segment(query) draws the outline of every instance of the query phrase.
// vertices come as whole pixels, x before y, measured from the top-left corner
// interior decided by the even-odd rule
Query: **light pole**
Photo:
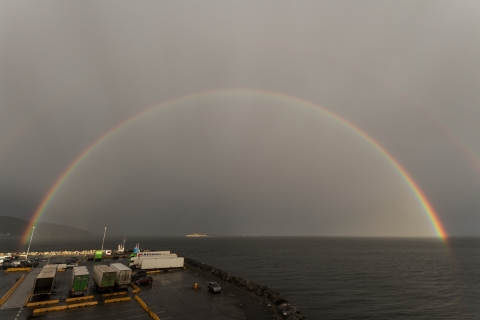
[[[103,239],[102,244],[102,248],[101,249],[103,255],[103,249],[105,237],[107,227],[105,227]]]
[[[33,228],[29,244],[27,251],[26,257],[25,260],[28,261],[28,256],[30,247],[34,232],[35,228],[34,226]]]

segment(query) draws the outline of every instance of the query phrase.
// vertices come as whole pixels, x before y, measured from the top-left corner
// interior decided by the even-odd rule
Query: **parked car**
[[[133,282],[137,285],[142,284],[149,284],[153,282],[153,278],[150,276],[146,276],[148,277],[144,277],[136,280]]]
[[[147,276],[146,272],[145,270],[141,270],[139,271],[138,271],[132,275],[131,279],[133,280],[131,281],[135,281],[138,280]]]
[[[5,270],[9,268],[15,268],[20,266],[20,261],[13,261],[5,262],[5,260],[2,264],[1,269],[3,269]]]
[[[36,267],[38,264],[39,263],[34,260],[24,260],[20,261],[20,267]]]
[[[12,261],[12,263],[13,267],[17,268],[15,267],[20,267],[21,265],[21,261],[15,260],[16,261]]]
[[[216,282],[209,282],[208,285],[208,290],[215,293],[216,292],[221,292],[221,286]]]

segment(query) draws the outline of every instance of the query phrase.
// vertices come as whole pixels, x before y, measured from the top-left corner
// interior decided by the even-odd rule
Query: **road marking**
[[[57,300],[49,300],[45,301],[33,302],[26,303],[26,306],[30,307],[33,306],[38,306],[50,304],[55,304],[59,303],[59,302],[58,298]]]
[[[123,292],[118,292],[112,293],[102,294],[103,297],[114,296],[127,294],[127,291],[121,291]]]
[[[66,302],[80,301],[85,300],[93,299],[95,297],[92,295],[88,296],[78,297],[70,298],[66,298]]]
[[[137,308],[139,309],[133,309],[122,311],[111,313],[106,313],[99,315],[92,316],[80,318],[75,318],[76,320],[89,319],[107,316],[110,315],[118,314],[122,313],[138,311],[142,311],[144,309],[140,308]],[[63,317],[67,317],[66,313],[61,315],[49,315],[49,318]],[[107,308],[102,308],[102,310],[109,309],[114,309],[118,308],[116,305],[115,307]],[[70,319],[71,317],[71,316],[74,311],[74,310],[71,311],[69,311],[68,315]]]
[[[104,300],[104,304],[113,303],[117,302],[130,301],[131,299],[131,297],[129,296],[127,297],[111,299]]]

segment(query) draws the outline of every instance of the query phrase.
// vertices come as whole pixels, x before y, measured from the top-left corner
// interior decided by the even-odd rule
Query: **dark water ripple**
[[[128,248],[132,248],[134,243],[140,242],[142,248],[168,250],[204,262],[218,268],[267,286],[280,292],[310,319],[480,319],[480,259],[478,254],[480,247],[480,238],[451,239],[447,245],[438,239],[322,238],[318,237],[224,237],[198,238],[172,237],[141,237],[127,241]],[[39,238],[32,243],[32,251],[75,250],[94,249],[101,246],[101,239]],[[15,251],[20,238],[0,238],[0,251]],[[114,249],[121,240],[106,239],[104,247]]]

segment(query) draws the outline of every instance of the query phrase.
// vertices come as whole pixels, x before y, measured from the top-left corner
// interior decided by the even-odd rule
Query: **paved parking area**
[[[20,278],[23,274],[23,272],[17,272],[5,273],[5,271],[4,270],[0,270],[0,298],[4,296],[16,282],[18,278]]]
[[[188,269],[175,271],[150,274],[153,278],[153,283],[140,286],[141,291],[137,294],[160,319],[196,319],[201,320],[254,319],[275,319],[273,310],[263,301],[253,295],[191,267],[186,267]],[[33,314],[33,310],[40,307],[22,307],[15,304],[16,300],[20,301],[12,295],[12,300],[9,307],[5,305],[0,308],[0,319],[5,320],[38,319],[53,319],[57,320],[70,319],[115,319],[119,320],[128,319],[151,319],[150,316],[134,298],[135,294],[129,288],[126,296],[132,297],[131,301],[104,304],[104,300],[113,297],[104,297],[93,289],[93,280],[92,278],[86,295],[94,295],[93,299],[87,301],[98,301],[98,305],[80,308],[57,311],[39,314]],[[72,274],[72,270],[68,269],[64,272],[57,272],[55,289],[51,299],[57,299],[61,301],[58,305],[66,305],[65,299],[69,297]],[[0,278],[0,288],[6,288],[6,292],[15,282],[15,276],[1,273]],[[91,273],[95,264],[109,264],[113,262],[127,263],[126,258],[113,261],[109,260],[100,262],[84,261],[80,265],[86,265]],[[215,294],[207,291],[207,285],[208,281],[218,281],[222,287],[222,292]],[[31,290],[34,281],[24,283],[19,288],[19,293],[13,293],[18,295],[22,292]],[[35,279],[33,270],[29,278]],[[195,282],[199,285],[199,289],[194,289]],[[43,266],[45,262],[39,265]]]
[[[41,268],[33,268],[30,273],[26,273],[25,272],[26,276],[22,282],[6,301],[0,308],[0,309],[4,309],[19,308],[23,307],[25,303],[29,297],[36,277],[40,272]],[[16,277],[21,277],[22,273],[18,273]],[[4,275],[11,274],[12,273],[8,273]]]

